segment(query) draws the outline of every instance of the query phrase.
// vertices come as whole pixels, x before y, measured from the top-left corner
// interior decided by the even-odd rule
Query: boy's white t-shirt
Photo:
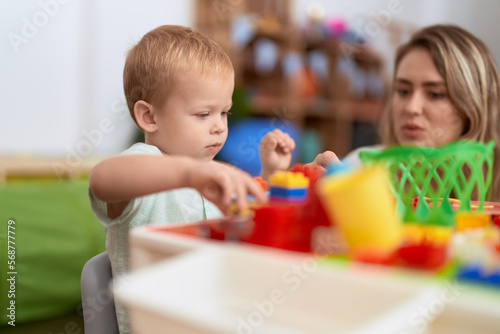
[[[180,188],[149,195],[131,200],[120,216],[111,220],[107,215],[107,207],[106,203],[98,199],[89,191],[90,200],[92,209],[100,222],[105,226],[106,234],[106,246],[113,268],[113,275],[122,275],[128,268],[128,231],[134,227],[148,225],[163,225],[189,223],[224,216],[214,204],[203,198],[199,192],[193,188]],[[136,143],[121,154],[137,154],[154,155],[163,156],[157,147],[143,143]]]
[[[117,277],[128,271],[129,259],[129,246],[128,233],[134,227],[148,225],[158,225],[181,224],[222,217],[222,213],[214,204],[203,198],[199,192],[193,188],[182,188],[153,194],[131,200],[120,216],[111,220],[107,215],[107,204],[94,196],[89,189],[89,194],[92,210],[100,222],[104,225],[106,233],[106,246],[112,267],[113,277]],[[142,143],[136,143],[121,154],[141,154],[162,156],[160,150],[154,146]],[[129,333],[128,321],[126,313],[121,307],[117,307],[117,316],[121,334]]]

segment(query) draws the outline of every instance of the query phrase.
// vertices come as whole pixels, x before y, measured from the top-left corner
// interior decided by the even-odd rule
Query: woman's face
[[[397,143],[404,145],[435,147],[457,140],[463,132],[465,121],[459,114],[449,98],[446,82],[437,69],[428,50],[424,48],[414,48],[405,55],[401,60],[395,74],[394,91],[392,98],[392,117]]]

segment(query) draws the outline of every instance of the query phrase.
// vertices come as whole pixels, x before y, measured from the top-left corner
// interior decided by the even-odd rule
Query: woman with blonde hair
[[[475,140],[485,143],[493,139],[497,142],[494,151],[494,162],[491,200],[500,202],[500,173],[495,172],[500,164],[500,156],[499,77],[496,64],[489,50],[481,40],[462,28],[452,25],[435,25],[418,30],[406,44],[401,45],[396,52],[392,89],[386,112],[381,121],[381,130],[382,146],[360,148],[350,153],[344,160],[356,165],[360,163],[359,154],[360,150],[375,149],[397,144],[432,147],[437,147],[460,139]],[[338,159],[333,152],[327,151],[317,156],[313,164],[324,166]]]

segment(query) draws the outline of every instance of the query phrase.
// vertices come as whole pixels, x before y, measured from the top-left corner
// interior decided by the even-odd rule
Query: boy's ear
[[[154,113],[154,107],[150,103],[140,100],[135,103],[134,108],[134,113],[136,121],[139,126],[144,132],[149,133],[157,131],[157,126]]]

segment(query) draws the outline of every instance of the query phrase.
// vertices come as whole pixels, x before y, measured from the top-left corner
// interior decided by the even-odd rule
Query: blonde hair
[[[160,108],[165,102],[169,92],[174,88],[176,82],[180,77],[193,74],[202,77],[206,75],[213,75],[223,79],[234,74],[234,69],[228,56],[220,46],[203,34],[187,27],[172,25],[163,25],[149,32],[128,52],[124,68],[123,77],[124,90],[127,103],[131,115],[135,122],[134,106],[137,101],[143,100]]]
[[[499,106],[500,102],[499,77],[496,64],[489,50],[482,41],[467,31],[457,26],[449,25],[434,25],[420,30],[411,37],[410,41],[398,48],[395,59],[394,76],[403,57],[415,48],[424,48],[429,51],[436,67],[446,82],[449,98],[459,114],[466,120],[461,138],[487,142],[493,139],[497,142],[494,151],[493,186],[491,200],[500,201],[500,173],[494,173],[500,165],[500,127]],[[390,101],[381,123],[381,135],[384,145],[390,145],[397,144],[392,116],[392,107]],[[391,92],[391,98],[395,92]]]

